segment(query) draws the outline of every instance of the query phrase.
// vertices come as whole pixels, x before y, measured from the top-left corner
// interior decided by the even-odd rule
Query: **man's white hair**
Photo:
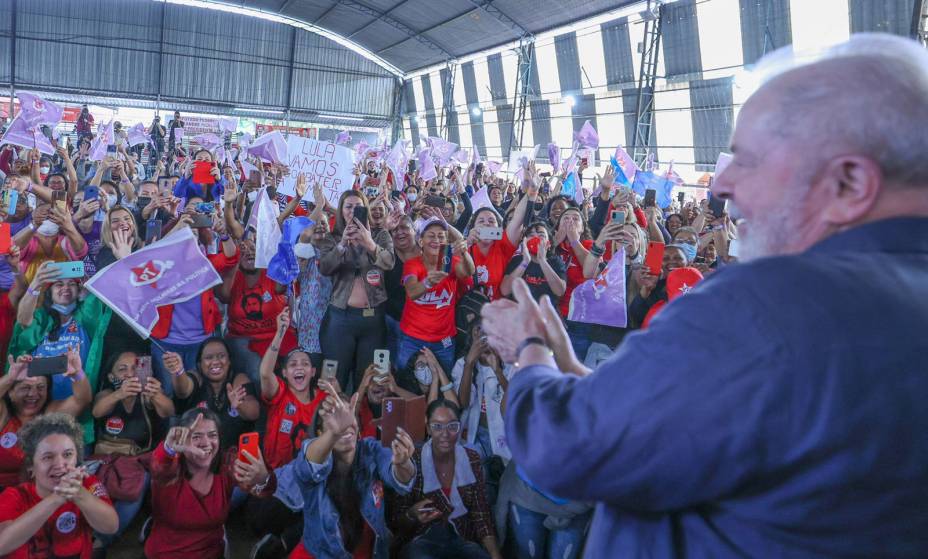
[[[928,51],[916,41],[883,33],[862,33],[854,35],[847,41],[814,55],[797,55],[787,47],[777,50],[759,61],[753,73],[764,89],[771,87],[783,92],[782,105],[772,118],[772,132],[793,137],[801,135],[835,151],[852,152],[871,157],[880,167],[886,182],[902,186],[928,186]]]

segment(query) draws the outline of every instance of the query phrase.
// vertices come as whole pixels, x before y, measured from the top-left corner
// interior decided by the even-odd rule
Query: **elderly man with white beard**
[[[507,391],[507,438],[514,460],[536,487],[562,498],[598,503],[586,550],[586,557],[705,557],[928,556],[928,364],[928,132],[928,52],[917,43],[884,35],[858,35],[813,62],[794,67],[766,81],[742,107],[731,143],[733,161],[713,183],[714,194],[732,201],[747,220],[740,230],[742,263],[725,268],[670,305],[644,331],[627,336],[615,355],[590,372],[573,355],[568,337],[549,300],[536,305],[523,281],[513,285],[517,301],[497,301],[483,309],[483,326],[493,346],[518,366]]]

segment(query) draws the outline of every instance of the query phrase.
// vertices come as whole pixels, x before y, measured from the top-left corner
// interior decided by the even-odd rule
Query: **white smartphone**
[[[321,378],[325,379],[329,379],[336,378],[337,374],[338,362],[334,360],[327,359],[323,361],[323,368]]]
[[[503,229],[496,227],[482,227],[477,229],[477,235],[480,240],[501,240],[503,235]]]
[[[729,257],[739,257],[739,239],[732,239],[729,243],[728,253]]]
[[[374,352],[373,364],[380,370],[381,374],[388,374],[390,370],[390,354],[389,350],[383,349],[379,349]]]

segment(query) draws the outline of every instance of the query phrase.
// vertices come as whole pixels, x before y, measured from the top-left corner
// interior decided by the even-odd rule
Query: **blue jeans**
[[[164,367],[163,360],[164,351],[160,348],[163,347],[169,352],[175,352],[180,355],[184,365],[185,370],[195,370],[197,366],[196,357],[201,344],[173,344],[158,340],[156,344],[154,341],[151,345],[152,363],[153,371],[157,379],[161,382],[163,391],[169,398],[173,398],[173,393],[172,374]]]
[[[434,524],[424,533],[405,546],[400,553],[400,559],[489,559],[489,554],[482,546],[474,542],[461,538],[457,533],[447,522]]]
[[[125,530],[130,525],[142,506],[150,483],[150,474],[145,472],[145,480],[138,498],[133,501],[114,501],[113,506],[117,513],[119,521],[118,526],[118,530],[115,534],[107,535],[95,533],[96,538],[102,543],[104,547],[108,547],[122,536]]]
[[[446,373],[450,375],[454,363],[455,349],[454,338],[453,336],[448,339],[450,343],[446,346],[443,342],[428,342],[417,339],[400,332],[399,336],[396,363],[397,369],[403,369],[407,367],[412,359],[413,362],[416,355],[422,348],[429,348],[434,354]]]
[[[389,315],[385,315],[386,339],[386,344],[391,356],[393,356],[394,366],[399,367],[396,357],[398,354],[398,348],[399,338],[401,333],[398,321]]]
[[[525,508],[513,503],[510,507],[508,523],[517,559],[533,559],[537,558],[556,559],[574,559],[580,555],[591,513],[582,514],[574,517],[566,527],[553,530],[549,529],[543,524],[547,516]]]
[[[578,359],[581,363],[585,361],[587,353],[592,343],[592,337],[594,325],[590,323],[585,323],[568,320],[566,322],[566,329],[569,335],[572,347]]]
[[[478,425],[476,436],[473,445],[466,445],[480,454],[482,468],[484,475],[487,498],[488,503],[492,509],[496,502],[500,478],[502,474],[502,469],[497,466],[499,459],[494,463],[495,456],[493,453],[489,430],[488,428]]]

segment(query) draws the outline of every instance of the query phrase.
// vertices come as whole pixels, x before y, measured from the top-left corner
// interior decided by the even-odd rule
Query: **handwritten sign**
[[[321,185],[327,200],[333,205],[337,205],[338,199],[342,192],[351,189],[355,178],[353,173],[354,161],[354,153],[351,148],[327,142],[292,135],[287,139],[288,147],[287,164],[291,170],[279,188],[279,192],[294,197],[297,176],[302,173],[307,177],[307,191],[302,199],[311,201],[313,197],[313,185],[317,182]]]

